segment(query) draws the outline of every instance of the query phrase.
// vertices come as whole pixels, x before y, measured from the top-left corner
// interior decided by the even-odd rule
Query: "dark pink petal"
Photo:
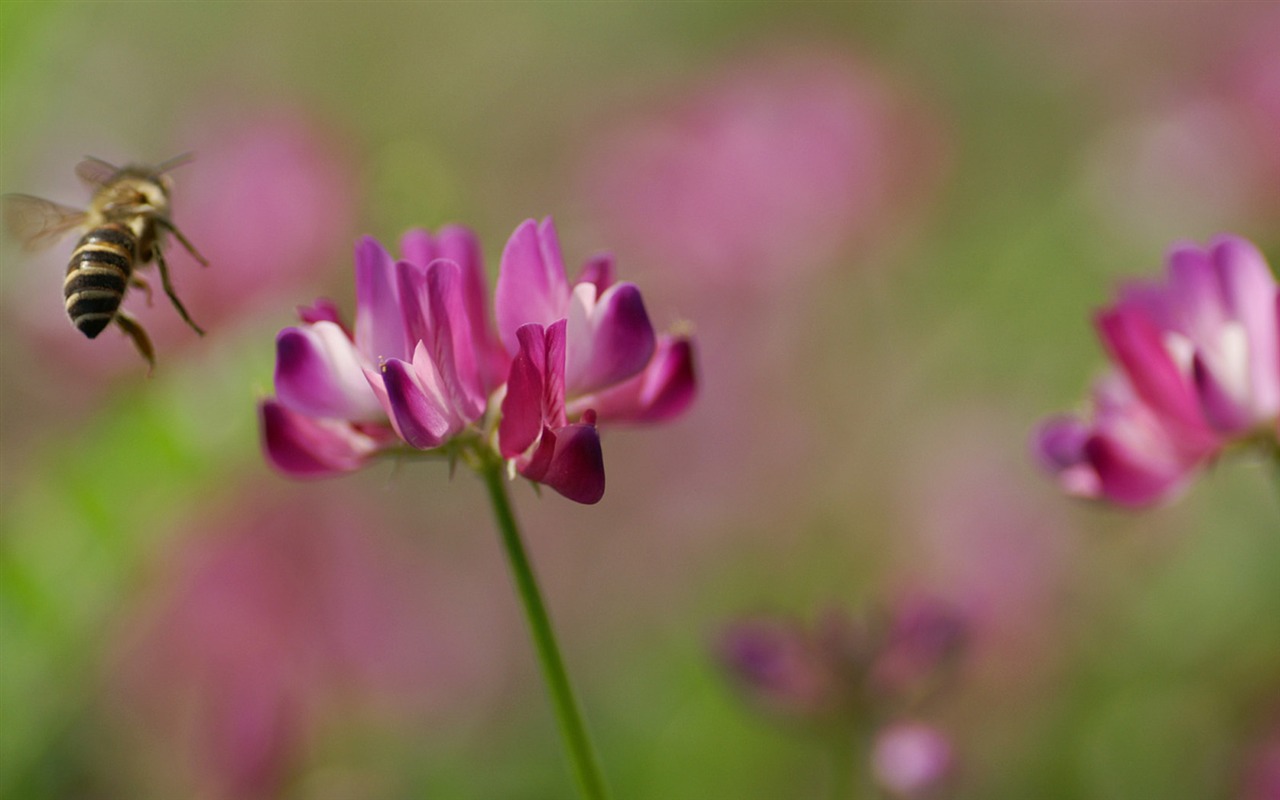
[[[536,324],[525,325],[517,332],[520,347],[511,365],[499,428],[500,452],[507,458],[515,457],[529,448],[537,439],[544,426],[559,428],[567,422],[564,393],[565,320],[560,320],[546,329]]]
[[[1207,253],[1198,246],[1189,244],[1176,247],[1170,253],[1166,291],[1175,329],[1198,341],[1205,341],[1221,328],[1227,317],[1226,305],[1218,275]]]
[[[390,358],[407,359],[410,350],[404,329],[396,284],[394,260],[373,237],[365,237],[357,244],[355,261],[357,310],[355,328],[355,341],[358,349],[375,364]]]
[[[337,325],[350,337],[350,330],[342,320],[340,310],[334,302],[326,298],[321,298],[316,300],[312,306],[298,306],[296,310],[301,320],[305,323],[313,323],[321,321],[329,321]]]
[[[537,439],[543,427],[543,398],[546,364],[546,333],[542,326],[528,323],[517,331],[519,347],[512,361],[507,382],[507,391],[501,406],[502,416],[499,425],[499,449],[504,458],[513,458],[525,452]]]
[[[1254,421],[1247,407],[1224,386],[1207,366],[1201,355],[1197,353],[1193,358],[1192,378],[1202,410],[1207,421],[1218,432],[1229,435],[1246,431],[1253,426]]]
[[[589,283],[595,286],[597,290],[597,296],[603,293],[616,283],[616,271],[614,259],[611,254],[599,254],[586,262],[575,284]]]
[[[567,423],[566,397],[567,343],[567,320],[560,319],[546,328],[546,366],[543,408],[543,419],[546,424],[557,428]]]
[[[1084,446],[1091,434],[1090,428],[1077,418],[1065,416],[1049,419],[1040,426],[1033,440],[1033,449],[1038,461],[1047,469],[1057,470],[1080,462],[1084,455]]]
[[[697,385],[692,340],[687,337],[664,336],[659,338],[654,354],[646,368],[638,375],[604,391],[582,398],[573,404],[573,410],[592,407],[602,419],[613,422],[653,423],[673,419],[685,411],[696,396]]]
[[[420,228],[408,230],[400,239],[400,251],[402,259],[424,268],[434,260],[441,257],[437,240],[430,232]]]
[[[1248,344],[1248,368],[1252,406],[1255,413],[1265,418],[1280,411],[1280,313],[1271,298],[1278,296],[1276,282],[1262,254],[1248,241],[1232,236],[1220,236],[1211,243],[1211,257],[1219,275],[1229,314],[1243,326]]]
[[[454,262],[460,267],[466,317],[470,326],[470,337],[476,356],[482,391],[487,394],[499,386],[505,378],[510,358],[496,337],[492,326],[488,285],[479,241],[470,229],[460,226],[446,226],[439,231],[438,238],[440,257]]]
[[[372,420],[381,416],[381,409],[364,378],[360,356],[346,335],[334,322],[321,321],[305,328],[285,328],[277,336],[277,354],[275,372],[275,387],[279,401],[296,411],[312,416],[359,420]]]
[[[530,479],[549,486],[568,499],[585,504],[594,504],[602,498],[605,488],[605,478],[602,453],[598,432],[592,423],[575,423],[555,430],[544,429],[538,447],[526,465],[520,469],[521,474]]]
[[[382,371],[388,402],[399,433],[408,444],[419,449],[430,449],[440,446],[454,431],[454,421],[440,398],[420,380],[414,365],[397,359],[391,359],[384,364]]]
[[[546,326],[565,315],[570,293],[554,224],[548,216],[540,225],[528,219],[516,229],[503,251],[495,296],[496,317],[500,338],[509,353],[514,355],[520,346],[515,333],[523,324],[534,323]]]
[[[446,398],[455,412],[468,421],[476,419],[483,413],[485,400],[478,369],[476,351],[471,339],[471,326],[466,314],[458,265],[448,260],[436,260],[426,267],[403,260],[396,265],[399,294],[404,315],[404,325],[410,340],[423,345],[441,379]]]
[[[1123,305],[1098,315],[1096,322],[1104,343],[1114,359],[1119,363],[1141,399],[1154,410],[1178,425],[1180,430],[1195,444],[1206,438],[1203,419],[1188,381],[1179,370],[1163,343],[1161,332],[1142,311]]]
[[[1084,450],[1086,459],[1092,466],[1098,477],[1100,494],[1112,502],[1129,507],[1140,507],[1150,505],[1168,497],[1180,489],[1190,471],[1190,467],[1173,461],[1151,459],[1142,453],[1133,451],[1117,438],[1097,433],[1086,442]]]
[[[593,285],[581,284],[575,288],[569,314],[569,345],[567,375],[569,393],[578,395],[604,389],[638,374],[649,362],[654,352],[656,337],[638,288],[629,283],[620,283],[613,286],[596,300]]]
[[[267,459],[275,468],[288,475],[299,478],[328,476],[360,469],[376,450],[377,445],[374,439],[356,430],[349,424],[334,420],[319,420],[294,412],[275,400],[266,400],[259,405],[263,448]]]
[[[1033,453],[1043,469],[1055,476],[1063,490],[1074,497],[1099,498],[1101,491],[1100,481],[1093,467],[1087,460],[1085,446],[1093,430],[1075,417],[1057,417],[1044,422],[1033,436],[1032,445]]]

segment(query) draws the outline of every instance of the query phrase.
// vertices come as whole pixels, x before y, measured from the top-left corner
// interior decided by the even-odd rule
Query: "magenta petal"
[[[1084,456],[1084,447],[1091,434],[1089,427],[1081,421],[1073,417],[1056,417],[1048,420],[1041,424],[1033,439],[1033,449],[1037,459],[1045,468],[1056,471],[1080,462]]]
[[[334,420],[319,420],[294,412],[275,400],[266,400],[259,405],[263,449],[267,459],[277,470],[294,477],[320,477],[353,471],[363,466],[377,448],[373,439],[357,431],[348,424]]]
[[[594,504],[602,498],[605,490],[605,478],[602,451],[598,433],[593,424],[577,423],[560,428],[554,432],[549,429],[544,430],[537,449],[526,466],[520,470],[525,477],[549,486],[568,499],[585,504]]]
[[[510,367],[506,393],[501,406],[502,416],[499,425],[499,449],[504,458],[512,458],[524,452],[535,442],[543,426],[543,391],[546,366],[546,334],[541,325],[529,324],[521,327],[517,332],[519,347]]]
[[[586,262],[575,284],[589,283],[596,287],[597,295],[602,294],[616,283],[616,271],[614,257],[610,254],[599,254]]]
[[[1173,327],[1201,342],[1219,329],[1226,318],[1226,306],[1220,281],[1207,253],[1196,245],[1183,245],[1173,249],[1169,257],[1166,295],[1172,314]]]
[[[402,259],[422,267],[426,266],[432,261],[441,257],[437,241],[427,230],[417,228],[407,231],[400,239],[400,252]]]
[[[408,358],[409,347],[403,326],[395,275],[395,262],[373,237],[364,237],[357,245],[355,258],[357,311],[355,329],[355,341],[358,349],[375,363],[391,358]]]
[[[576,401],[573,410],[592,408],[605,420],[616,422],[654,423],[673,419],[685,411],[696,396],[697,385],[693,344],[689,338],[664,336],[659,339],[653,358],[640,374],[618,385]]]
[[[645,368],[654,353],[656,337],[638,288],[629,283],[619,283],[607,290],[591,308],[585,294],[594,293],[593,286],[581,285],[575,289],[575,297],[571,304],[569,330],[570,337],[567,373],[570,392],[576,396],[609,387],[635,375]]]
[[[1063,490],[1072,495],[1080,497],[1097,498],[1101,493],[1102,488],[1096,472],[1086,458],[1085,447],[1092,434],[1091,428],[1081,421],[1073,417],[1055,417],[1044,422],[1033,435],[1032,444],[1033,454],[1043,469],[1056,477]]]
[[[481,392],[486,395],[502,383],[508,366],[508,357],[492,333],[488,287],[479,240],[470,229],[457,225],[441,228],[437,238],[440,257],[455,262],[460,268],[465,317],[469,326],[471,346],[477,366]]]
[[[334,302],[326,298],[320,298],[315,301],[312,306],[297,306],[297,312],[301,320],[305,323],[313,323],[321,321],[329,321],[337,325],[350,336],[350,331],[342,320],[340,310]]]
[[[565,270],[555,229],[551,219],[547,217],[540,226],[532,220],[527,220],[516,229],[503,251],[495,295],[496,316],[501,342],[513,356],[520,346],[515,333],[523,324],[536,323],[546,326],[564,316],[569,294]]]
[[[1257,413],[1266,416],[1280,412],[1280,312],[1272,298],[1280,297],[1275,280],[1262,254],[1248,241],[1232,236],[1221,236],[1211,244],[1211,256],[1218,272],[1229,312],[1244,328],[1248,344],[1248,367],[1252,405]]]
[[[439,446],[454,432],[451,419],[447,412],[419,381],[413,365],[394,358],[383,365],[383,377],[389,405],[399,433],[408,444],[419,449],[431,449]]]
[[[1106,346],[1129,378],[1135,390],[1145,403],[1170,420],[1180,424],[1183,433],[1195,440],[1204,439],[1204,424],[1195,398],[1188,383],[1180,372],[1163,344],[1160,331],[1141,310],[1123,305],[1098,315],[1097,325]]]
[[[322,321],[305,328],[285,328],[277,335],[277,353],[275,373],[275,387],[279,400],[293,410],[312,416],[360,420],[377,419],[381,414],[381,408],[365,381],[360,358],[346,334],[333,322]]]
[[[1147,506],[1166,498],[1180,488],[1189,471],[1188,467],[1170,462],[1154,462],[1131,450],[1117,439],[1101,434],[1092,437],[1085,443],[1084,454],[1098,476],[1101,495],[1118,504],[1133,507]]]
[[[1204,416],[1213,428],[1224,434],[1232,434],[1245,431],[1252,427],[1253,421],[1248,408],[1242,406],[1220,382],[1207,366],[1200,355],[1196,354],[1193,358],[1193,381]]]

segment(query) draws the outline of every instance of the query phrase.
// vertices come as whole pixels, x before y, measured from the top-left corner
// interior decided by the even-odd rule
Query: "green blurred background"
[[[175,218],[214,262],[208,274],[174,255],[177,289],[210,334],[198,342],[159,297],[149,311],[160,363],[153,378],[114,331],[87,343],[66,323],[57,288],[70,243],[33,258],[6,243],[0,257],[0,797],[565,798],[573,791],[478,480],[431,464],[382,465],[340,480],[297,485],[271,472],[258,451],[255,401],[270,393],[274,336],[299,304],[327,294],[352,311],[351,244],[365,232],[392,243],[406,227],[462,222],[480,233],[492,277],[504,239],[522,218],[555,214],[571,265],[604,248],[642,288],[656,324],[692,323],[701,343],[703,394],[686,418],[658,429],[605,431],[609,492],[596,508],[513,487],[520,516],[611,784],[618,798],[802,798],[827,796],[832,768],[826,746],[753,711],[724,679],[711,653],[718,629],[744,612],[818,613],[924,587],[990,612],[952,690],[923,713],[952,736],[961,767],[946,796],[973,798],[1237,798],[1250,749],[1274,722],[1280,698],[1280,490],[1261,464],[1224,461],[1171,506],[1137,515],[1066,500],[1026,457],[1027,435],[1042,415],[1075,406],[1104,363],[1088,320],[1122,276],[1155,274],[1169,242],[1233,230],[1280,258],[1280,122],[1260,122],[1239,86],[1248,54],[1280,42],[1276,3],[665,3],[34,3],[0,2],[0,188],[75,204],[88,200],[70,172],[82,155],[155,162],[194,149],[198,161],[176,173]],[[644,222],[626,219],[627,178],[608,173],[635,131],[662,130],[727,87],[795,66],[809,64],[886,118],[850,157],[880,177],[846,188],[848,235],[791,224],[768,257],[737,254],[716,270],[645,246]],[[225,774],[280,765],[286,777],[272,790],[233,787]],[[803,180],[786,205],[806,209]],[[807,142],[781,135],[779,153]]]

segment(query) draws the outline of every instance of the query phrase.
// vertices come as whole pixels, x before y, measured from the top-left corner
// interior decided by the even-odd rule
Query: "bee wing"
[[[95,157],[87,156],[75,166],[75,173],[80,179],[91,187],[105,187],[110,181],[120,170],[115,166]]]
[[[34,251],[50,245],[67,232],[83,224],[87,216],[86,212],[33,196],[21,194],[4,194],[2,200],[4,226],[11,236],[18,240],[26,251]]]

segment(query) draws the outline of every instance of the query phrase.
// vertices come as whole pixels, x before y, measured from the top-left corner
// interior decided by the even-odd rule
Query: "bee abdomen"
[[[124,296],[136,257],[137,241],[131,230],[117,223],[109,223],[89,231],[82,237],[70,259],[64,284],[67,311],[74,325],[89,338],[95,338],[114,318]]]

